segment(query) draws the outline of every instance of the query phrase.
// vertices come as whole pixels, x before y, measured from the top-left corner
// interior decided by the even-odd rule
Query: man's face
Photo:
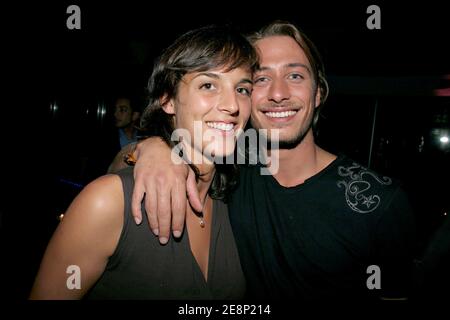
[[[280,146],[287,145],[295,145],[301,142],[304,136],[310,131],[315,107],[320,104],[319,90],[316,91],[310,64],[304,52],[293,38],[286,36],[270,36],[254,43],[260,52],[260,68],[253,76],[254,83],[252,97],[252,106],[251,121],[254,129],[268,129],[269,140],[271,136],[271,130],[278,129]]]
[[[124,98],[121,98],[116,101],[114,114],[116,127],[121,128],[127,127],[128,126],[132,124],[133,120],[133,112],[129,100]]]

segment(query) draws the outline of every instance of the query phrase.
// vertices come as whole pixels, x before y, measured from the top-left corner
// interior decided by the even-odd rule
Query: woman
[[[126,169],[115,175],[104,176],[87,185],[69,207],[64,218],[50,241],[30,295],[30,299],[78,299],[84,297],[94,299],[234,299],[243,297],[245,284],[228,218],[226,205],[218,199],[223,200],[234,183],[234,167],[227,165],[214,165],[214,158],[221,158],[233,153],[237,131],[243,129],[250,115],[252,82],[252,73],[257,65],[257,54],[244,37],[229,28],[210,26],[185,33],[165,50],[155,65],[149,84],[150,103],[143,115],[142,126],[152,135],[158,135],[174,148],[171,135],[182,137],[177,149],[196,171],[198,191],[205,203],[203,213],[197,213],[185,202],[187,229],[180,239],[170,239],[166,245],[161,245],[148,228],[147,221],[137,226],[132,219],[130,203],[134,183],[132,169]],[[199,131],[204,139],[198,139]]]

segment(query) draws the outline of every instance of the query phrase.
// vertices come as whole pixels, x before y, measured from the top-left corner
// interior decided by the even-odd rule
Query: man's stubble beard
[[[266,142],[265,145],[267,146],[268,150],[270,150],[272,146],[277,146],[277,149],[284,150],[294,149],[296,147],[302,142],[312,127],[313,121],[313,117],[310,118],[306,127],[300,127],[298,131],[294,137],[290,139],[278,139],[278,141],[279,142],[270,140],[270,133],[268,132],[269,137],[268,137]],[[266,129],[264,128],[257,128],[253,122],[251,118],[251,124],[253,128],[262,129]],[[276,129],[269,129],[272,130],[280,130],[275,128]]]

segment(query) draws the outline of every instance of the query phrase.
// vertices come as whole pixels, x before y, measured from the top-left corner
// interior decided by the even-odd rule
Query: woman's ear
[[[174,103],[173,99],[167,99],[165,96],[161,101],[162,109],[168,114],[173,115],[175,114],[175,110]]]

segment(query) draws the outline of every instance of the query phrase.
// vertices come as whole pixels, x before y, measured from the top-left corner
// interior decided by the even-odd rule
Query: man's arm
[[[377,258],[379,259],[379,265],[381,272],[381,292],[380,296],[384,299],[389,299],[396,300],[408,297],[411,292],[413,266],[413,262],[416,246],[415,238],[416,229],[414,215],[410,202],[406,193],[401,187],[398,187],[388,207],[383,214],[378,222],[376,230],[375,238]]]
[[[116,173],[121,170],[129,166],[124,160],[128,154],[132,154],[136,147],[136,143],[130,143],[122,148],[117,154],[110,165],[109,165],[107,173]]]
[[[132,200],[132,213],[137,225],[142,221],[141,203],[143,199],[151,230],[159,237],[161,243],[165,243],[169,240],[171,226],[174,237],[179,237],[183,230],[185,218],[187,199],[194,210],[202,212],[202,205],[198,193],[194,173],[187,164],[177,164],[172,161],[170,148],[161,138],[153,137],[145,140],[139,143],[134,154],[137,161],[134,170],[135,183]]]
[[[82,192],[77,196],[68,209],[63,219],[54,234],[47,248],[30,295],[30,299],[81,299],[103,273],[109,257],[113,254],[119,239],[123,224],[123,214],[124,206],[122,185],[119,177],[110,175],[97,179],[84,188]],[[78,289],[76,279],[79,275],[80,280]],[[73,288],[68,284],[74,284]]]

